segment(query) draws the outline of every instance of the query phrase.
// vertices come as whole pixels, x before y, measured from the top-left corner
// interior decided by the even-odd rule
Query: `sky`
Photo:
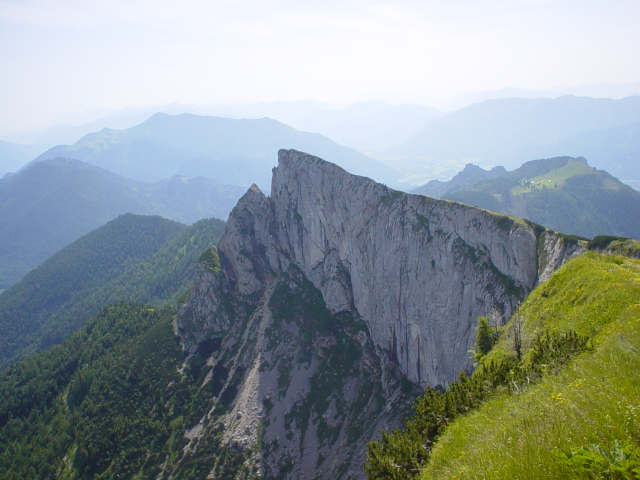
[[[327,0],[99,0],[0,0],[0,132],[27,130],[54,123],[67,113],[81,113],[96,107],[111,109],[176,103],[202,105],[305,100],[339,103],[378,99],[393,103],[420,103],[435,107],[466,93],[507,88],[546,89],[561,86],[640,82],[640,3],[636,0]]]

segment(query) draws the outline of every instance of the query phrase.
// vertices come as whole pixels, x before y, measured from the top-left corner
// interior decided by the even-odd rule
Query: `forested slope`
[[[215,468],[218,478],[230,478],[243,468],[243,455],[220,443],[223,434],[200,440],[197,453],[186,448],[192,437],[185,433],[185,426],[196,424],[207,411],[210,397],[219,393],[228,372],[214,370],[214,379],[204,385],[204,360],[216,346],[210,344],[207,351],[198,352],[182,371],[183,353],[172,327],[174,311],[171,307],[155,309],[139,304],[121,304],[107,306],[101,313],[60,345],[32,356],[0,373],[0,479],[42,478],[79,479],[115,478],[167,478],[170,473],[176,478],[205,479],[217,458],[222,461]]]
[[[203,251],[218,241],[224,230],[224,222],[214,219],[202,220],[189,227],[162,218],[127,214],[88,234],[62,250],[29,274],[21,281],[0,295],[0,335],[4,342],[0,350],[0,368],[36,351],[59,343],[107,304],[123,300],[131,300],[161,304],[174,303],[178,297],[186,292],[192,279],[195,265]]]
[[[69,244],[123,214],[157,215],[189,225],[199,219],[213,217],[225,219],[237,201],[244,192],[244,188],[222,185],[213,180],[201,177],[190,179],[178,176],[151,184],[134,181],[84,162],[62,158],[34,161],[13,175],[0,179],[0,279],[0,290],[8,288],[54,254]]]

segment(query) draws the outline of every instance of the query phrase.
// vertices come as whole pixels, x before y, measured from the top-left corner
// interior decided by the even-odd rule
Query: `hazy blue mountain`
[[[587,152],[590,163],[607,171],[635,189],[640,191],[640,122],[625,125],[580,133],[547,148],[545,156],[550,156],[559,151],[572,152]]]
[[[38,155],[44,151],[46,147],[39,145],[23,145],[23,144],[0,141],[0,177],[8,173],[17,171]]]
[[[501,166],[495,167],[490,170],[486,170],[469,162],[463,170],[458,173],[449,181],[444,182],[439,180],[431,180],[426,184],[413,190],[413,193],[418,193],[438,198],[442,198],[448,191],[454,191],[466,186],[472,185],[477,182],[505,175],[507,172],[505,168]]]
[[[93,132],[97,132],[105,128],[120,130],[130,128],[144,121],[157,112],[173,115],[188,113],[198,115],[205,115],[234,118],[252,118],[256,119],[267,117],[275,119],[289,125],[294,121],[317,111],[337,108],[329,104],[309,100],[307,101],[287,101],[234,104],[204,105],[171,103],[173,104],[142,107],[135,107],[117,110],[101,108],[90,109],[82,113],[70,113],[60,117],[57,124],[49,126],[45,129],[4,133],[3,140],[23,144],[40,144],[47,145],[40,153],[53,146],[73,144],[82,137]]]
[[[489,172],[470,164],[449,182],[431,182],[413,191],[435,197],[458,201],[490,210],[528,219],[552,229],[586,237],[593,237],[597,235],[612,235],[640,239],[640,193],[604,171],[590,167],[584,158],[558,157],[547,159],[530,161],[510,172],[496,168]]]
[[[201,218],[216,216],[224,219],[244,192],[243,188],[226,186],[204,178],[189,179],[177,177],[152,184],[146,184],[128,179],[84,162],[59,158],[52,160],[33,162],[12,176],[0,179],[0,289],[5,289],[61,248],[119,215],[126,213],[158,215],[185,223],[191,223]]]
[[[557,98],[563,96],[570,95],[600,98],[609,98],[618,99],[627,97],[640,95],[640,82],[630,82],[632,83],[614,84],[603,83],[587,85],[558,87],[547,89],[542,89],[532,90],[509,87],[497,90],[491,90],[476,92],[470,92],[463,95],[447,105],[449,111],[457,110],[464,107],[487,100],[491,100],[509,98]]]
[[[61,250],[0,295],[0,369],[34,352],[58,343],[80,327],[105,305],[122,301],[137,301],[160,305],[173,304],[186,292],[192,282],[196,263],[206,249],[217,243],[224,230],[225,222],[215,219],[203,219],[188,227],[176,222],[159,217],[126,214],[89,233]]]
[[[330,138],[343,145],[349,146],[365,152],[407,141],[414,134],[427,124],[427,122],[441,115],[438,110],[426,106],[411,104],[392,105],[379,101],[368,101],[354,104],[341,110],[333,109],[318,110],[291,123],[294,127],[306,131],[317,132]]]
[[[145,120],[153,112],[145,111],[137,113],[123,113],[120,115],[112,115],[96,120],[76,125],[67,125],[65,124],[52,126],[43,131],[35,133],[31,133],[30,138],[41,144],[48,144],[50,148],[54,146],[65,144],[71,144],[88,134],[105,128],[105,124],[112,128],[118,129],[131,127]],[[27,134],[22,134],[27,138]]]
[[[420,131],[404,144],[389,150],[401,158],[395,164],[396,168],[421,163],[427,171],[440,174],[440,178],[452,175],[470,161],[486,168],[499,164],[511,169],[532,158],[543,158],[566,155],[587,157],[598,168],[608,170],[616,166],[616,174],[626,181],[640,180],[640,167],[636,155],[638,141],[636,135],[640,121],[640,97],[630,97],[619,100],[583,97],[566,96],[554,99],[543,98],[533,99],[516,98],[484,101],[459,110],[431,121]]]
[[[353,149],[344,147],[321,135],[298,131],[273,119],[234,119],[187,114],[173,115],[157,113],[141,124],[125,130],[105,130],[87,135],[73,145],[56,147],[44,153],[37,159],[44,159],[62,156],[82,160],[140,181],[154,181],[180,174],[192,177],[200,175],[215,179],[219,182],[247,187],[256,182],[264,190],[269,190],[272,167],[277,163],[277,151],[282,148],[294,148],[301,149],[334,159],[339,165],[355,173],[391,183],[398,177],[397,172]]]

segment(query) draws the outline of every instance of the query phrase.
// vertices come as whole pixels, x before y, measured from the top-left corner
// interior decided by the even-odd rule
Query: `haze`
[[[640,81],[640,34],[640,2],[633,0],[581,0],[387,1],[331,0],[322,2],[234,0],[210,1],[104,0],[99,2],[72,0],[0,0],[0,134],[46,126],[60,120],[62,114],[80,113],[97,106],[109,109],[177,103],[202,105],[301,100],[346,103],[377,98],[391,103],[412,102],[442,108],[464,93],[507,88],[541,90],[564,86],[631,83]]]

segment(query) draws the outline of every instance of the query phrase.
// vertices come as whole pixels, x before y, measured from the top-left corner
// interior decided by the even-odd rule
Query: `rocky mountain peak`
[[[365,177],[354,176],[334,164],[295,150],[281,150],[273,176],[270,199],[253,185],[235,206],[217,250],[220,266],[218,272],[201,265],[190,297],[176,323],[186,349],[194,353],[206,339],[216,339],[220,346],[208,360],[215,370],[230,372],[221,394],[228,405],[226,413],[202,421],[223,427],[226,441],[255,453],[256,441],[262,445],[260,454],[250,454],[256,468],[266,477],[329,478],[359,472],[365,445],[380,428],[397,426],[412,396],[400,387],[408,380],[415,387],[446,385],[471,367],[468,351],[473,345],[477,316],[495,312],[506,320],[533,287],[568,258],[580,252],[581,244],[533,224],[462,204],[398,192]],[[261,442],[244,430],[254,428],[262,417]],[[255,418],[243,418],[249,411]]]

